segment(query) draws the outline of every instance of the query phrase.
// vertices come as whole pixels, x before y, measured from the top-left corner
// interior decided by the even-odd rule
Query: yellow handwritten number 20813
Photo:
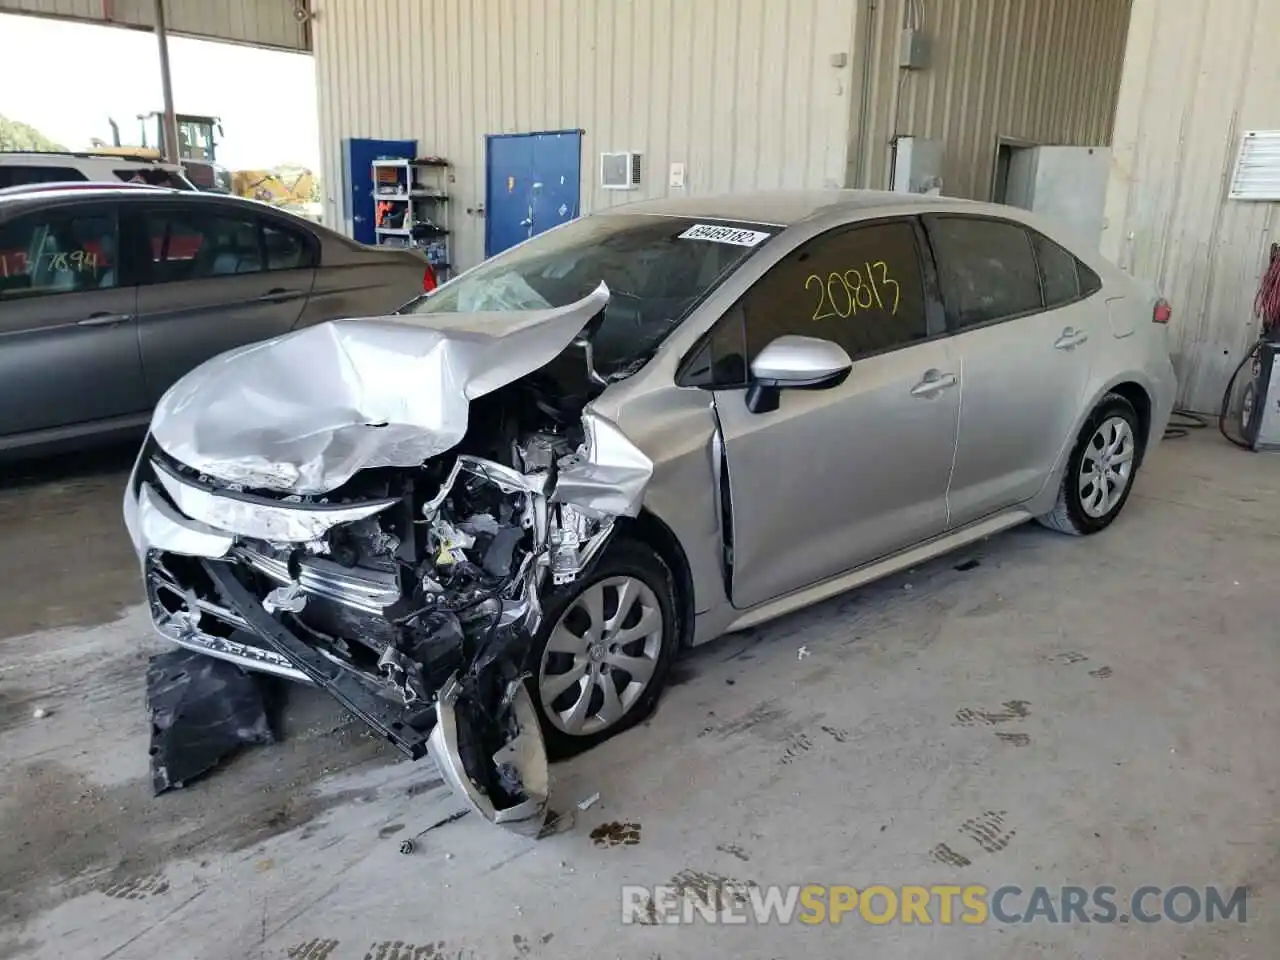
[[[896,315],[900,301],[900,284],[890,277],[887,264],[882,260],[865,264],[866,280],[858,269],[851,269],[843,273],[831,272],[825,280],[817,274],[808,275],[804,284],[806,291],[816,284],[819,292],[819,298],[812,319],[816,321],[833,317],[846,318],[862,310],[876,308]],[[892,305],[885,303],[891,291]],[[875,275],[878,269],[879,280]]]

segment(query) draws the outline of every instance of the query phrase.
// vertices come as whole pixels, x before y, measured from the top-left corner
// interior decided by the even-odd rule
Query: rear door
[[[926,218],[955,351],[961,367],[961,408],[955,465],[948,494],[952,527],[960,526],[1030,499],[1041,490],[1075,422],[1087,389],[1095,350],[1101,340],[1094,300],[1081,295],[1074,255],[1019,223],[983,217],[949,215]]]
[[[131,205],[138,211],[146,271],[138,295],[139,343],[149,397],[155,402],[174,381],[207,359],[232,348],[287,333],[299,319],[314,281],[317,242],[310,232],[283,219],[265,215],[241,204],[180,201]]]
[[[946,493],[955,441],[960,395],[940,317],[932,316],[915,221],[904,219],[840,227],[812,239],[781,259],[711,331],[708,362],[728,469],[729,498],[732,505],[733,605],[748,608],[865,564],[942,533],[946,526]],[[777,411],[753,414],[744,401],[750,362],[769,343],[783,334],[817,337],[840,343],[854,363],[845,383],[829,390],[784,390]]]
[[[58,205],[0,224],[0,437],[143,413],[149,408],[138,350],[136,310],[137,290],[121,257],[121,226],[115,202]]]

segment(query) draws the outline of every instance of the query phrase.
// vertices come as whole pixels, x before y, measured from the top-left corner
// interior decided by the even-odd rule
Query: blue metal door
[[[417,156],[417,140],[391,140],[352,138],[343,141],[344,181],[347,189],[345,212],[351,223],[352,237],[360,243],[375,244],[375,205],[373,194],[372,163],[378,159],[411,159]]]
[[[487,138],[487,163],[485,253],[492,256],[526,239],[577,217],[580,209],[580,130],[515,135],[492,135]]]

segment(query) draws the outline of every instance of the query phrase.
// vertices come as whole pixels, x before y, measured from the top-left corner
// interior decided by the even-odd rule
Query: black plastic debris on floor
[[[147,670],[147,702],[151,723],[150,753],[153,789],[155,796],[190,783],[245,746],[272,744],[276,740],[269,721],[265,694],[261,681],[235,665],[191,651],[180,649],[150,658]]]

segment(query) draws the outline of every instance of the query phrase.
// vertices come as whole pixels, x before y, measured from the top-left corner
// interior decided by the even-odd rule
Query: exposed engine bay
[[[453,448],[412,466],[378,465],[354,471],[340,486],[318,494],[249,486],[188,465],[151,437],[139,458],[126,500],[126,519],[141,557],[152,618],[162,636],[244,666],[319,685],[407,754],[417,759],[429,750],[452,788],[492,821],[522,832],[537,832],[545,818],[548,788],[547,758],[527,682],[530,650],[547,592],[580,578],[602,552],[620,516],[636,514],[653,465],[610,423],[588,406],[604,387],[575,341],[535,371],[471,399],[464,434]]]

